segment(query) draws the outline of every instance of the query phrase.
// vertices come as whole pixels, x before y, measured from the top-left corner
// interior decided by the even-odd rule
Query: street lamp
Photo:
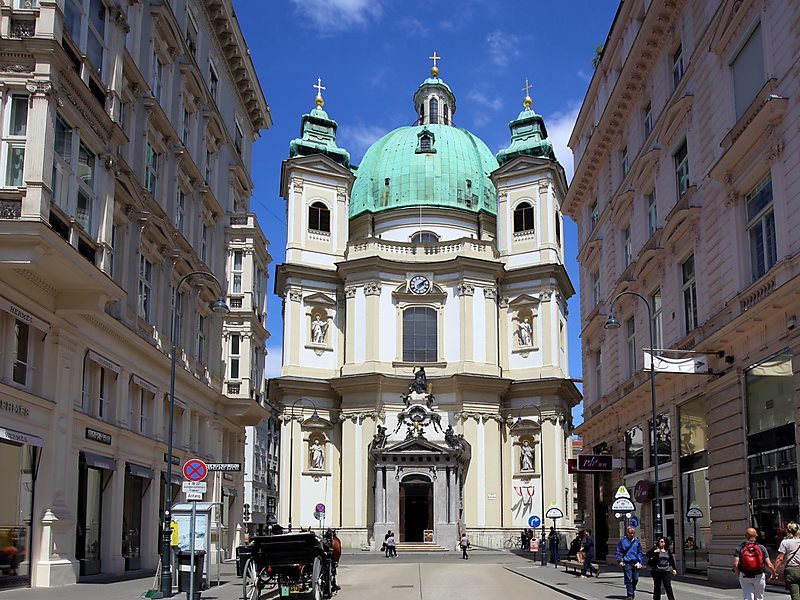
[[[290,416],[290,425],[291,429],[290,436],[290,440],[289,457],[290,463],[289,467],[290,471],[289,476],[289,482],[288,531],[292,532],[292,494],[294,485],[293,480],[293,446],[294,423],[294,408],[297,403],[301,401],[307,401],[311,403],[314,409],[311,417],[312,419],[319,418],[316,405],[313,401],[307,398],[301,397],[292,402]]]
[[[635,296],[644,302],[648,313],[648,318],[650,341],[651,362],[650,373],[652,411],[652,451],[655,493],[654,491],[654,542],[662,535],[662,525],[659,486],[659,464],[657,445],[658,436],[657,425],[657,410],[655,380],[655,352],[652,311],[649,301],[639,293],[632,291],[622,291],[611,302],[609,314],[604,326],[607,330],[617,330],[621,324],[614,316],[614,305],[620,297],[627,295]]]
[[[543,419],[541,411],[539,407],[533,404],[526,404],[519,408],[518,416],[512,427],[518,427],[522,422],[521,414],[523,409],[530,408],[535,410],[539,419],[540,441],[539,455],[540,461],[541,507],[541,519],[542,533],[541,542],[542,546],[541,551],[541,562],[542,566],[546,566],[547,562],[546,550],[545,501],[545,478],[543,452],[544,447],[543,424]],[[564,413],[559,413],[562,417]]]
[[[176,341],[177,337],[176,326],[179,292],[181,286],[190,277],[199,276],[216,283],[220,291],[220,296],[211,305],[211,311],[219,315],[225,315],[229,313],[229,309],[223,297],[224,288],[217,277],[206,271],[192,271],[183,276],[174,288],[171,321],[171,353],[169,403],[169,421],[167,449],[167,476],[164,483],[164,518],[162,530],[162,544],[160,590],[162,599],[172,597],[171,552],[171,489],[173,449],[173,428],[175,399]]]

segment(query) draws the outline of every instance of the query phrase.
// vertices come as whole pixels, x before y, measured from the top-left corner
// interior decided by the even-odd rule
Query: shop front
[[[95,575],[101,573],[102,528],[104,501],[107,489],[116,469],[116,462],[114,458],[82,450],[79,459],[76,551],[76,558],[80,564],[80,576]]]
[[[30,586],[31,566],[31,551],[33,547],[33,506],[37,473],[42,450],[44,444],[42,438],[0,426],[0,480],[3,486],[2,501],[0,505],[0,588]]]
[[[711,541],[711,512],[709,498],[708,472],[707,431],[705,396],[701,395],[678,406],[679,430],[679,457],[681,502],[679,510],[682,516],[682,547],[676,550],[682,558],[683,571],[707,574],[709,559],[708,549]]]
[[[142,567],[142,516],[144,499],[154,481],[154,473],[152,469],[128,461],[126,467],[124,497],[123,504],[122,539],[122,555],[125,561],[125,571],[137,570]]]

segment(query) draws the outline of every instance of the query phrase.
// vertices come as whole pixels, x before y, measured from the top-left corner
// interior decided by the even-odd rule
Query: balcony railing
[[[458,240],[434,243],[417,244],[406,242],[397,242],[373,238],[362,241],[350,242],[346,254],[348,260],[376,256],[390,260],[406,260],[410,257],[422,257],[427,261],[442,261],[451,260],[458,257],[469,257],[487,260],[495,260],[500,257],[492,242],[465,238]]]

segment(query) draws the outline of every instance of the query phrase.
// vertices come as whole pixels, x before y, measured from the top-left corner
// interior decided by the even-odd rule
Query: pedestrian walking
[[[626,590],[626,600],[634,600],[636,588],[638,584],[639,575],[638,572],[644,562],[644,558],[641,543],[635,535],[635,529],[628,525],[625,537],[620,538],[616,548],[615,557],[619,566],[623,568],[624,579]]]
[[[555,527],[551,527],[548,536],[548,540],[550,551],[551,559],[553,563],[556,568],[558,567],[559,557],[559,535],[556,530]]]
[[[766,582],[765,575],[765,567],[769,569],[771,576],[775,576],[776,570],[769,557],[767,549],[757,541],[758,532],[753,528],[747,528],[745,532],[746,539],[735,550],[733,561],[733,572],[738,576],[744,600],[763,600]]]
[[[462,559],[468,559],[468,551],[470,544],[466,532],[464,532],[461,537],[460,542],[460,547],[462,551]]]
[[[786,537],[781,541],[775,563],[776,572],[783,566],[783,578],[785,589],[789,591],[792,600],[800,600],[800,525],[794,522],[790,522],[786,528]],[[777,573],[771,577],[778,579]]]
[[[568,550],[567,560],[579,560],[579,553],[581,552],[581,548],[583,544],[583,539],[584,531],[583,530],[576,532],[576,537],[572,541]]]
[[[528,533],[527,529],[522,529],[520,533],[520,542],[522,551],[528,550],[529,546],[528,547],[529,542]]]
[[[582,550],[583,554],[583,565],[580,577],[585,578],[588,569],[590,577],[593,573],[599,579],[600,569],[594,566],[592,561],[595,559],[595,543],[593,538],[591,529],[584,529]]]
[[[387,558],[389,557],[389,550],[387,542],[388,539],[392,534],[391,530],[388,530],[384,537],[384,540],[381,549],[384,553]]]
[[[387,557],[397,557],[396,547],[396,543],[395,534],[390,531],[389,536],[386,541],[387,547]]]
[[[653,580],[654,589],[653,594],[653,600],[660,600],[661,596],[661,588],[663,587],[669,600],[675,600],[671,584],[672,576],[676,574],[674,555],[669,548],[669,540],[663,536],[658,538],[656,545],[651,548],[647,553],[648,562]]]

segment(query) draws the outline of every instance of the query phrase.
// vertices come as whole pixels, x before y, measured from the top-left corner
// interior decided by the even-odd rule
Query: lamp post
[[[544,445],[543,430],[543,419],[541,411],[539,407],[533,404],[526,404],[519,408],[517,419],[512,427],[518,427],[522,422],[521,414],[523,409],[532,408],[537,413],[540,432],[540,450],[539,448],[540,468],[541,496],[541,519],[542,533],[541,542],[542,546],[541,553],[541,564],[545,567],[547,563],[546,546],[546,538],[545,534],[546,530],[545,521],[545,476],[543,454]]]
[[[650,340],[651,361],[650,374],[652,413],[652,448],[654,483],[654,542],[662,535],[662,524],[659,485],[659,464],[657,442],[657,410],[655,380],[655,353],[652,311],[649,301],[639,293],[632,291],[622,291],[612,300],[608,317],[604,325],[605,329],[614,330],[619,328],[621,324],[614,316],[614,305],[620,297],[627,295],[635,296],[644,302],[647,309]]]
[[[217,277],[206,271],[192,271],[183,276],[174,288],[172,312],[171,317],[171,352],[169,402],[169,421],[167,449],[167,476],[164,483],[164,517],[162,529],[162,545],[160,587],[161,597],[166,598],[172,597],[171,553],[171,496],[173,448],[173,431],[175,396],[176,348],[176,320],[178,304],[178,294],[181,286],[190,277],[199,276],[216,283],[220,291],[220,295],[210,307],[215,314],[228,315],[229,309],[223,297],[224,288]]]
[[[297,403],[303,401],[307,401],[311,403],[314,409],[311,418],[318,418],[318,414],[316,404],[308,398],[301,397],[292,402],[290,413],[290,425],[291,429],[290,436],[289,461],[290,461],[289,470],[289,488],[288,511],[288,531],[292,532],[292,494],[294,485],[293,478],[293,453],[294,415],[294,408]]]

